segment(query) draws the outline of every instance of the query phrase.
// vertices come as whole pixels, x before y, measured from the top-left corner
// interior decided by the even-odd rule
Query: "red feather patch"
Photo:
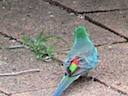
[[[72,63],[73,63],[78,66],[79,62],[78,59],[78,55],[73,61],[72,59]]]

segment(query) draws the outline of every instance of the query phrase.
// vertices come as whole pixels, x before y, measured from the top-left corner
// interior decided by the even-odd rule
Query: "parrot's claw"
[[[95,81],[96,76],[91,76],[91,80],[94,81]]]
[[[99,76],[101,74],[98,74],[94,76],[90,76],[90,79],[93,81],[95,81],[95,78]]]

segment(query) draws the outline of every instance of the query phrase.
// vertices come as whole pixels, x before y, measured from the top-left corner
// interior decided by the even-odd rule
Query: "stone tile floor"
[[[78,26],[86,26],[89,34],[92,40],[97,47],[99,52],[99,56],[100,60],[96,69],[92,75],[98,75],[97,79],[101,80],[103,82],[93,81],[89,81],[83,78],[76,81],[61,95],[64,96],[128,96],[128,79],[127,81],[128,73],[128,61],[127,57],[128,53],[127,48],[128,50],[128,34],[127,30],[128,20],[128,4],[127,0],[117,0],[119,1],[111,0],[102,1],[100,0],[92,0],[94,1],[86,0],[65,0],[67,1],[59,0],[0,0],[0,53],[0,73],[8,73],[17,72],[30,69],[34,69],[39,68],[41,72],[37,72],[28,74],[24,74],[17,76],[12,76],[0,77],[0,96],[51,96],[56,88],[64,73],[63,68],[58,65],[54,62],[48,63],[40,62],[42,61],[36,59],[35,55],[31,51],[24,49],[15,49],[7,50],[6,48],[10,46],[20,44],[19,41],[23,43],[22,34],[30,37],[36,37],[40,31],[44,30],[44,35],[56,35],[61,37],[68,41],[71,48],[73,41],[74,28]],[[60,44],[57,50],[64,50],[67,48],[65,44]],[[64,61],[65,57],[61,55],[57,57]]]

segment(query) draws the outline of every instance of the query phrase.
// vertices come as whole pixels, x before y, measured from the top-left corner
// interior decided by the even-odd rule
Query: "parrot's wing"
[[[78,56],[77,55],[79,64],[77,69],[73,72],[68,75],[73,76],[74,76],[78,75],[82,73],[86,73],[87,72],[95,67],[93,64],[94,63],[95,65],[95,62],[93,62],[93,59],[91,60],[85,56]],[[69,60],[68,62],[70,62]],[[69,64],[69,66],[70,66],[70,65]],[[67,68],[68,68],[68,67],[67,66]],[[68,71],[67,72],[68,74]]]
[[[69,75],[65,75],[62,79],[59,85],[53,95],[54,96],[60,96],[65,89],[74,81],[80,77],[80,75],[78,75],[70,77]]]

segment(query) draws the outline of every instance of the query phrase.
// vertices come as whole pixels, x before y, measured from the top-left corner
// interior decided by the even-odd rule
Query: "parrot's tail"
[[[75,76],[71,77],[68,76],[70,75],[65,75],[62,79],[59,85],[53,95],[54,96],[61,96],[62,92],[74,81],[80,77],[80,75]]]

